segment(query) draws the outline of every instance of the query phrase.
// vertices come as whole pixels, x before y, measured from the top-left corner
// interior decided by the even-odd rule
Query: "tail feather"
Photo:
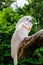
[[[14,65],[17,65],[18,61],[17,63],[17,53],[14,58]]]

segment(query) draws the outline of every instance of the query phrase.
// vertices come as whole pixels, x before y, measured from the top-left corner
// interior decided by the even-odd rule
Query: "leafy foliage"
[[[0,10],[3,10],[3,8],[9,7],[11,4],[12,3],[16,1],[14,0],[0,0]]]
[[[13,63],[9,61],[13,61],[11,59],[10,53],[12,52],[10,52],[11,48],[10,49],[11,45],[10,47],[11,43],[11,41],[10,43],[12,34],[14,32],[15,28],[15,26],[18,20],[21,16],[18,16],[20,15],[15,12],[10,8],[7,8],[2,11],[0,11],[0,56],[1,54],[0,60],[0,64],[3,65],[4,62],[4,65],[9,65],[9,63],[12,65],[11,63]]]
[[[43,47],[40,47],[40,48],[36,49],[36,51],[34,52],[34,57],[31,58],[25,57],[24,59],[20,61],[20,63],[19,64],[22,65],[23,64],[23,65],[29,65],[30,64],[32,65],[33,64],[33,65],[41,65],[43,63]],[[24,63],[24,64],[23,63]]]

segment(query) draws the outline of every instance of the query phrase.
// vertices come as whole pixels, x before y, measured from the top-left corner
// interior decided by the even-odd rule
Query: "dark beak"
[[[32,20],[29,20],[29,22],[32,22]]]

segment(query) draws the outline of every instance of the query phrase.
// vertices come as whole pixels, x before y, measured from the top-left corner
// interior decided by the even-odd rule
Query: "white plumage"
[[[30,16],[25,16],[21,18],[16,25],[16,29],[12,36],[11,43],[11,55],[14,61],[14,65],[17,65],[18,61],[18,52],[21,44],[19,43],[26,37],[28,37],[28,33],[29,33],[32,27],[32,21],[31,23],[32,19]]]

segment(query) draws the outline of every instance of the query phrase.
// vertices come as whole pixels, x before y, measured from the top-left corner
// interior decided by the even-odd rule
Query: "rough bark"
[[[26,38],[21,42],[22,45],[19,50],[18,57],[19,59],[23,59],[25,56],[29,56],[30,57],[34,56],[34,51],[38,48],[42,46],[43,46],[43,29],[39,31],[33,35]]]

